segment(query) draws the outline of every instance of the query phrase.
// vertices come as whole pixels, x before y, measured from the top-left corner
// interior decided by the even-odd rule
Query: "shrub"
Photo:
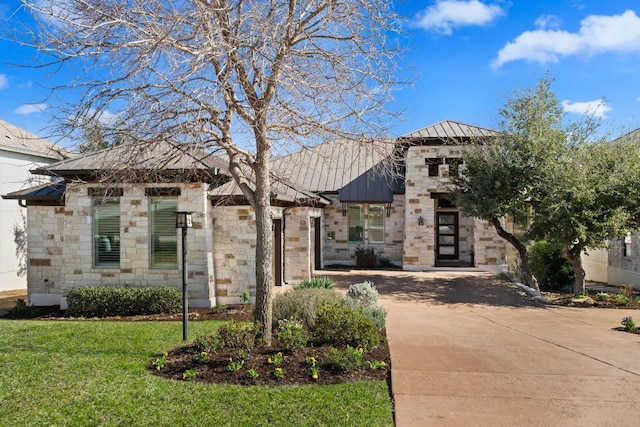
[[[375,323],[355,308],[335,304],[319,308],[316,319],[316,326],[314,330],[315,337],[321,341],[338,345],[349,345],[355,347],[361,347],[367,351],[374,349],[380,344],[382,338]]]
[[[347,297],[357,301],[364,306],[374,307],[377,306],[378,293],[373,282],[369,281],[364,282],[350,285],[347,293]]]
[[[604,292],[598,292],[595,297],[596,299],[596,300],[605,302],[609,300],[610,299],[610,295],[608,293]]]
[[[244,359],[253,349],[259,345],[259,340],[260,328],[257,324],[250,322],[239,322],[232,320],[219,327],[216,332],[219,336],[223,346],[231,350],[238,359]]]
[[[387,310],[381,307],[377,306],[372,307],[364,305],[358,301],[350,298],[343,298],[343,304],[347,306],[351,307],[357,310],[362,313],[365,317],[369,318],[376,326],[380,331],[384,328],[386,324],[386,320]]]
[[[571,286],[574,277],[572,268],[569,262],[565,259],[561,257],[561,248],[560,244],[546,241],[538,241],[532,245],[529,251],[529,259],[532,272],[537,279],[541,290],[560,290]]]
[[[301,289],[295,289],[285,293],[276,296],[273,301],[273,326],[277,325],[279,320],[295,319],[300,320],[309,331],[315,326],[316,313],[319,308],[326,305],[339,303],[342,297],[339,293],[332,289],[306,288]]]
[[[321,277],[315,277],[308,280],[305,280],[293,286],[293,289],[320,288],[323,289],[334,289],[334,282],[331,278],[324,276]]]
[[[332,369],[344,372],[350,372],[355,369],[359,368],[362,364],[363,350],[362,348],[354,348],[349,346],[342,350],[330,347],[328,351],[324,353],[323,359],[324,363]]]
[[[91,317],[122,316],[143,315],[180,312],[182,305],[182,293],[176,289],[165,287],[139,288],[123,287],[85,287],[78,289],[71,290],[67,296],[67,313],[72,316]]]
[[[624,317],[621,322],[623,326],[624,326],[626,331],[634,333],[637,332],[637,328],[633,319],[631,316],[627,316],[629,317]]]
[[[625,295],[621,294],[614,294],[613,299],[616,305],[621,306],[622,306],[626,305],[630,303],[632,299],[629,297]]]
[[[308,334],[301,321],[292,319],[288,320],[278,320],[278,327],[275,332],[276,337],[283,345],[286,350],[293,351],[306,346],[308,339]]]

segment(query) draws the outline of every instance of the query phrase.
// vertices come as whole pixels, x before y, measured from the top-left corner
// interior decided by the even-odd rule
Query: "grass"
[[[324,386],[274,387],[243,387],[167,380],[150,374],[144,369],[149,360],[166,350],[181,345],[181,322],[31,321],[0,320],[0,420],[3,425],[20,426],[244,426],[268,425],[290,426],[393,426],[391,404],[384,381]],[[206,334],[215,326],[215,322],[190,322],[190,336],[195,337]]]

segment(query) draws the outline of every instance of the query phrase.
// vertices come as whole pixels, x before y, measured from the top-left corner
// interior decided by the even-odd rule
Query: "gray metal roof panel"
[[[402,139],[438,139],[443,140],[459,138],[466,138],[489,137],[496,136],[499,134],[495,131],[490,129],[458,122],[449,120],[445,120],[409,133],[400,137]]]

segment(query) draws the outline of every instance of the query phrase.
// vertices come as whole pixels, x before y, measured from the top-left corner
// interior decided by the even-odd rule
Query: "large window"
[[[119,267],[120,263],[120,205],[119,198],[101,198],[94,201],[94,218],[93,223],[94,245],[94,267]]]
[[[153,268],[177,268],[177,239],[176,222],[177,198],[158,197],[150,198],[150,266]]]
[[[385,208],[385,204],[349,204],[347,209],[348,215],[348,234],[349,242],[355,243],[364,242],[366,237],[367,243],[384,243],[384,228]],[[366,214],[367,220],[365,223],[365,215]],[[365,231],[367,232],[365,237]]]

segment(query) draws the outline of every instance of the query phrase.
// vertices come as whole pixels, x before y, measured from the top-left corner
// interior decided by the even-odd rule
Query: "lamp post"
[[[176,212],[176,229],[182,229],[182,290],[183,316],[183,341],[187,341],[188,329],[188,309],[187,286],[187,265],[186,261],[187,251],[187,229],[192,227],[192,212],[178,211],[180,212]]]

